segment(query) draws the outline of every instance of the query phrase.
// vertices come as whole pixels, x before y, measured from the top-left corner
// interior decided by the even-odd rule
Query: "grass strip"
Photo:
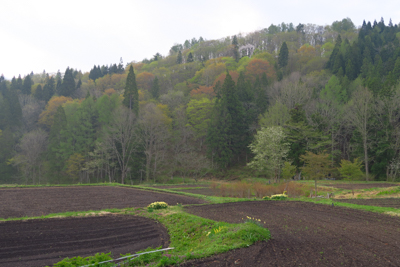
[[[372,212],[388,214],[399,214],[400,216],[400,209],[393,208],[389,207],[382,207],[365,205],[361,205],[343,202],[336,201],[333,199],[321,199],[299,198],[288,198],[288,201],[294,201],[311,202],[316,204],[331,205],[333,204],[335,206],[344,207],[361,210]]]
[[[167,228],[170,238],[170,243],[169,247],[174,247],[174,250],[143,255],[133,259],[122,266],[167,266],[181,263],[188,260],[207,257],[239,248],[249,246],[256,242],[270,239],[270,231],[254,222],[250,221],[239,224],[231,224],[223,222],[218,222],[192,215],[183,211],[180,205],[161,210],[151,210],[143,208],[134,212],[134,214],[156,220],[163,224]],[[79,264],[90,262],[95,264],[97,258],[103,259],[110,254],[101,253],[86,258],[79,257],[67,258],[55,264],[54,266],[71,267],[76,265],[79,261]],[[154,250],[156,248],[149,248],[144,251]],[[120,213],[125,212],[120,209]],[[128,254],[121,256],[127,256]]]

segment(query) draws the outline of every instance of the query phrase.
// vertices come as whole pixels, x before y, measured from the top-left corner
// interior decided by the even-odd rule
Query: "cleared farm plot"
[[[0,223],[0,266],[44,266],[53,264],[67,257],[74,257],[79,256],[86,257],[102,252],[107,253],[111,251],[113,256],[116,258],[121,254],[132,253],[150,247],[167,246],[169,238],[166,229],[160,224],[152,220],[141,217],[129,215],[103,215],[105,216],[70,218],[58,218],[38,220],[16,221],[9,221]]]
[[[13,218],[39,216],[55,213],[74,211],[79,211],[98,210],[116,208],[120,209],[130,207],[144,207],[153,202],[159,201],[163,201],[171,205],[176,205],[177,203],[186,204],[200,204],[205,202],[195,198],[165,193],[141,190],[132,188],[107,186],[78,186],[76,187],[50,187],[28,188],[12,188],[0,189],[0,218]]]
[[[267,242],[261,242],[250,247],[236,250],[204,259],[193,261],[181,266],[239,266],[278,266],[400,266],[400,226],[400,218],[381,214],[346,208],[302,202],[280,201],[266,201],[262,202],[248,202],[232,203],[186,207],[186,211],[196,215],[214,220],[235,223],[245,220],[247,216],[260,220],[262,224],[271,231],[272,239]]]

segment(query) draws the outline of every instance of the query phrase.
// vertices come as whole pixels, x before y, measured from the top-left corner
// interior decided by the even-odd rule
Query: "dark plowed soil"
[[[388,187],[399,186],[399,184],[380,183],[369,183],[361,184],[355,183],[357,184],[322,184],[323,186],[327,186],[341,189],[345,189],[349,190],[353,189],[356,190],[360,189],[379,188],[383,188]]]
[[[400,218],[380,214],[345,208],[301,202],[277,201],[265,201],[263,202],[245,202],[198,206],[187,207],[185,210],[193,214],[214,220],[235,223],[239,223],[248,216],[260,219],[271,232],[273,240],[261,242],[247,248],[239,249],[204,259],[192,261],[181,266],[400,266]]]
[[[165,228],[160,224],[148,219],[140,217],[128,215],[108,215],[95,217],[54,219],[15,221],[4,222],[0,223],[0,266],[40,266],[51,265],[67,257],[74,257],[79,256],[86,257],[102,252],[107,253],[111,251],[113,256],[117,258],[120,254],[133,253],[150,247],[167,246],[169,237]]]
[[[199,204],[205,202],[199,199],[171,194],[148,191],[121,187],[97,186],[81,186],[77,187],[56,187],[0,189],[0,218],[5,218],[31,216],[37,216],[70,211],[80,211],[97,210],[115,208],[140,207],[144,207],[155,201],[163,201],[171,205],[176,205],[177,203],[186,204]]]
[[[337,201],[354,204],[363,205],[375,206],[384,207],[400,208],[400,198],[384,198],[380,199],[338,199],[334,201]]]

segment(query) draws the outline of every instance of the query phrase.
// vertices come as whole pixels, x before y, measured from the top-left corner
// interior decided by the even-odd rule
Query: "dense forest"
[[[257,151],[254,148],[255,137],[274,126],[280,126],[289,152],[278,160],[295,167],[297,175],[301,171],[307,151],[328,154],[332,166],[338,166],[342,160],[355,161],[360,160],[363,164],[364,178],[368,180],[398,180],[400,139],[400,27],[390,22],[364,22],[358,29],[349,17],[326,26],[285,23],[244,35],[239,34],[217,40],[193,39],[172,46],[167,56],[156,53],[153,58],[134,62],[95,66],[87,73],[70,68],[52,75],[45,72],[37,74],[32,73],[7,80],[0,76],[0,183],[65,183],[108,182],[135,183],[154,180],[160,177],[178,176],[199,178],[212,172],[222,172],[230,168],[252,168]],[[256,168],[254,175],[265,177],[277,176],[276,168]],[[338,177],[338,173],[331,172],[331,176]]]

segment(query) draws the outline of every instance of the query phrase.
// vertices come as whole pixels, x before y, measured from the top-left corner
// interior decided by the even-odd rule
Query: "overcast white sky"
[[[48,72],[64,71],[67,66],[88,72],[94,64],[103,65],[119,62],[121,56],[125,63],[150,58],[158,52],[166,56],[173,43],[182,43],[187,39],[203,37],[208,40],[221,38],[239,33],[248,33],[268,27],[271,23],[276,24],[293,22],[294,25],[311,23],[321,25],[329,25],[334,21],[349,17],[357,26],[361,25],[363,20],[370,21],[384,19],[387,25],[391,17],[394,24],[400,23],[400,0],[338,0],[334,1],[308,0],[299,1],[291,0],[270,1],[262,0],[220,0],[181,1],[177,0],[137,0],[91,1],[87,0],[71,1],[34,1],[2,0],[0,4],[0,52],[0,71],[9,79],[19,74],[23,76],[31,72],[40,73],[44,70]]]

